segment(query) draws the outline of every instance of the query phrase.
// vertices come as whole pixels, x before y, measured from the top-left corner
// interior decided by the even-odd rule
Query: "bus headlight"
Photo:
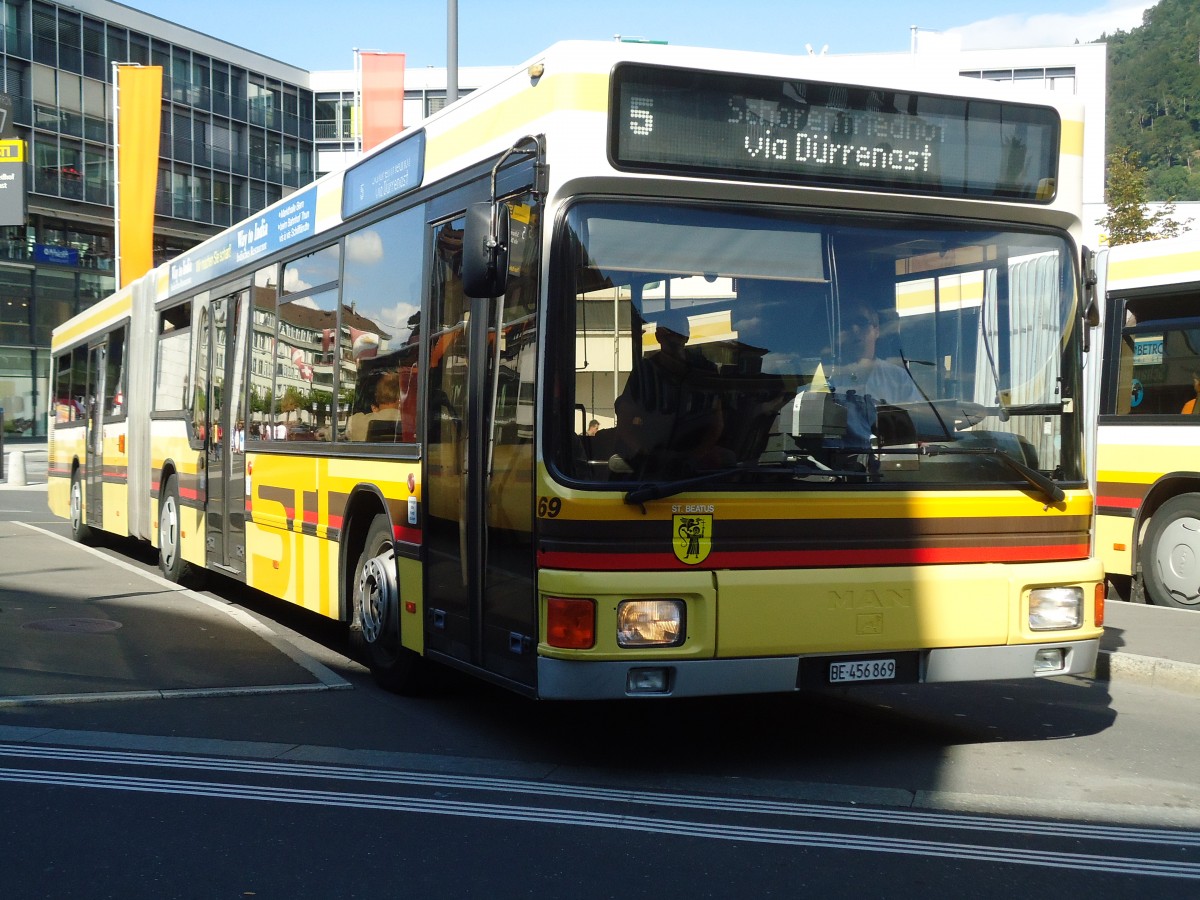
[[[1033,588],[1029,595],[1029,628],[1034,631],[1046,631],[1065,630],[1077,628],[1081,625],[1083,617],[1083,590],[1078,587]]]
[[[626,600],[619,604],[617,614],[617,640],[620,647],[675,646],[682,644],[685,636],[685,603],[679,599],[661,600]]]

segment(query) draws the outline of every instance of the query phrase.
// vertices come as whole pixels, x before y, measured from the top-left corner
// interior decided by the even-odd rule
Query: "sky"
[[[798,54],[809,52],[850,53],[903,52],[909,50],[912,26],[960,36],[964,50],[1059,46],[1092,41],[1104,34],[1139,26],[1150,3],[1137,0],[1005,0],[1002,16],[985,17],[986,8],[957,0],[911,0],[905,3],[864,0],[548,0],[457,0],[459,66],[515,66],[560,39],[612,40],[616,34],[684,45]],[[353,69],[353,49],[405,52],[407,67],[445,66],[447,53],[447,0],[213,0],[193,4],[185,0],[121,0],[128,6],[310,71]]]

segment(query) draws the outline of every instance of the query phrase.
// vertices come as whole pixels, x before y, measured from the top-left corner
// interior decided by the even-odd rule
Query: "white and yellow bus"
[[[1084,468],[1080,265],[1082,110],[1071,98],[1022,99],[984,81],[932,80],[895,64],[610,43],[563,43],[337,172],[168,263],[57,329],[50,505],[82,537],[95,528],[151,541],[168,577],[208,569],[345,623],[382,684],[404,691],[427,658],[542,698],[670,697],[814,689],[835,685],[1054,676],[1092,670],[1101,633],[1103,576],[1089,541],[1094,504]]]
[[[1097,271],[1103,302],[1102,327],[1095,342],[1104,346],[1088,379],[1099,384],[1099,413],[1096,443],[1097,551],[1118,594],[1167,606],[1200,608],[1200,395],[1200,236],[1194,235],[1118,246],[1098,254]]]

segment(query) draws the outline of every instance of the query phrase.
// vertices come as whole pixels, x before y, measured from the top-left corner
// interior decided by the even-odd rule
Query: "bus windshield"
[[[571,397],[570,427],[551,434],[551,453],[566,478],[586,483],[678,482],[682,486],[786,485],[806,489],[853,484],[896,486],[979,485],[1015,486],[1081,480],[1080,429],[1075,400],[1079,375],[1077,291],[1070,244],[1062,234],[879,216],[615,202],[579,202],[566,217],[562,285],[569,280],[575,301],[555,311],[572,318],[551,332],[575,336],[560,353],[559,391]]]

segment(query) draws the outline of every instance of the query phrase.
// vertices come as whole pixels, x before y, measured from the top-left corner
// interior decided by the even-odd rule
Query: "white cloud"
[[[382,312],[382,317],[391,330],[393,337],[402,340],[406,338],[410,330],[408,323],[410,318],[419,311],[419,306],[409,303],[401,302]]]
[[[374,230],[365,230],[350,236],[347,240],[347,258],[357,262],[372,264],[383,260],[383,245],[382,240],[378,232]]]
[[[283,286],[285,293],[295,293],[309,288],[313,286],[303,279],[297,269],[290,267],[285,267],[284,284]]]
[[[1063,46],[1094,41],[1104,34],[1130,30],[1141,25],[1144,11],[1153,6],[1156,2],[1129,2],[1125,0],[1116,0],[1095,9],[1075,14],[1049,13],[1028,15],[1016,14],[998,16],[961,26],[945,29],[946,34],[960,37],[963,49],[994,49]]]

